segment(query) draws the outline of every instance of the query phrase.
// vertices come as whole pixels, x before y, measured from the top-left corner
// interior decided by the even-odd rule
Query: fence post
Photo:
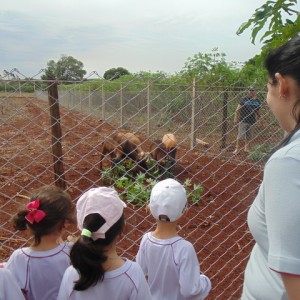
[[[227,134],[227,125],[228,107],[228,92],[226,91],[224,92],[223,103],[223,112],[222,129],[222,134],[221,145],[221,149],[225,149],[226,148]]]
[[[54,166],[54,170],[55,184],[60,187],[64,189],[66,188],[66,184],[64,175],[63,158],[61,141],[62,137],[62,134],[60,122],[60,114],[58,98],[58,87],[57,82],[52,82],[54,83],[49,82],[48,87],[48,98],[50,114],[51,123],[52,141],[52,150]]]
[[[196,140],[195,133],[195,103],[197,95],[196,86],[196,78],[193,78],[192,93],[191,110],[191,134],[190,145],[190,149],[193,149],[195,145]]]
[[[104,84],[102,83],[101,91],[102,101],[102,120],[105,120],[105,97]]]
[[[120,123],[121,121],[120,127],[122,128],[124,124],[123,108],[123,85],[121,82],[120,93]]]
[[[91,88],[89,85],[88,98],[88,114],[92,113],[91,112]]]
[[[151,113],[150,96],[150,82],[148,79],[147,84],[147,136],[150,136],[150,121]]]

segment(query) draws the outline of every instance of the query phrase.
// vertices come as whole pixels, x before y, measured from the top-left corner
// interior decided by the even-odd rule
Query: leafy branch
[[[278,0],[276,1],[268,1],[263,5],[255,10],[255,12],[247,22],[242,23],[237,31],[237,35],[241,34],[247,29],[252,27],[252,31],[251,35],[252,39],[251,41],[254,45],[258,33],[264,28],[268,25],[266,32],[261,37],[260,41],[266,44],[272,42],[276,46],[283,43],[293,36],[299,32],[300,16],[299,11],[291,8],[297,4],[297,0]],[[282,14],[286,14],[289,16],[295,16],[295,20],[293,21],[288,18],[283,18]]]

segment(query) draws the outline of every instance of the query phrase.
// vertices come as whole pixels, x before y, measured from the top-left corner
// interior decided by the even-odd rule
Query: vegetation
[[[255,161],[259,161],[266,158],[271,151],[272,150],[272,146],[267,144],[265,145],[257,145],[259,144],[255,145],[251,152],[250,151],[249,158]]]
[[[299,33],[300,27],[300,16],[299,12],[293,8],[297,5],[297,0],[278,0],[274,1],[266,1],[261,7],[257,8],[249,20],[242,24],[237,31],[238,35],[243,33],[247,29],[252,28],[251,38],[253,45],[257,38],[258,33],[265,30],[260,40],[264,45],[263,50],[263,54],[270,49],[274,48],[285,43],[294,36]]]
[[[60,59],[56,62],[53,60],[48,61],[47,66],[45,70],[45,74],[41,76],[41,79],[46,80],[52,79],[68,81],[78,81],[82,80],[86,72],[83,68],[84,66],[82,62],[78,60],[71,56],[62,55]]]
[[[161,175],[157,169],[153,168],[147,174],[140,172],[135,175],[131,172],[134,167],[132,162],[127,163],[125,164],[119,164],[111,168],[108,168],[102,171],[102,180],[103,184],[112,186],[120,192],[121,197],[128,202],[138,206],[142,206],[148,204],[152,187],[160,180],[172,176],[170,172],[165,172]],[[192,203],[197,204],[199,203],[203,190],[202,186],[199,184],[192,184],[190,179],[186,179],[183,184],[187,191],[188,198]]]
[[[105,80],[114,80],[120,78],[121,76],[128,75],[130,74],[128,70],[124,68],[120,67],[116,68],[113,68],[106,71],[103,76]]]

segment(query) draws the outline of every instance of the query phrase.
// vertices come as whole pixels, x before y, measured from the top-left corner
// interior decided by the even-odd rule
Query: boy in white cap
[[[199,264],[195,250],[192,244],[178,235],[177,230],[177,225],[178,221],[184,213],[187,207],[187,197],[185,188],[180,183],[173,179],[166,179],[157,183],[153,188],[151,192],[149,208],[157,223],[156,229],[152,232],[148,232],[143,236],[136,259],[141,266],[148,281],[153,299],[159,300],[166,299],[178,300],[189,299],[204,299],[208,294],[211,289],[211,283],[208,277],[200,273],[200,269]]]
[[[99,299],[122,300],[134,299],[139,300],[147,300],[151,299],[150,291],[142,270],[137,263],[121,257],[117,253],[116,248],[116,244],[124,229],[125,221],[123,209],[127,206],[119,197],[116,191],[110,188],[104,187],[90,189],[81,196],[77,203],[77,216],[78,226],[81,231],[81,235],[70,251],[70,257],[72,265],[65,272],[59,291],[58,300],[68,299],[79,300]]]

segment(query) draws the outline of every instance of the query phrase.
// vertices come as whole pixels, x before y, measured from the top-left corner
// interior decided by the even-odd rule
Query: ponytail
[[[92,286],[96,285],[99,281],[103,281],[105,272],[102,264],[107,260],[107,256],[104,254],[106,250],[107,246],[109,246],[121,232],[124,225],[124,215],[122,215],[120,219],[105,233],[105,239],[100,238],[94,241],[93,238],[82,235],[79,239],[73,246],[70,252],[70,257],[72,265],[79,272],[79,279],[75,283],[74,290],[81,291],[85,290]],[[96,213],[87,215],[84,220],[83,228],[91,232],[96,232],[105,222],[104,218]]]

